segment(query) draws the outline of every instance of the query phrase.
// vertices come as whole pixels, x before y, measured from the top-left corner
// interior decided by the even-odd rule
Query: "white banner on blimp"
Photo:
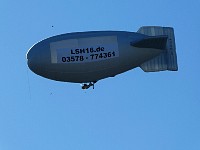
[[[103,36],[99,37],[93,37],[87,38],[73,39],[65,40],[51,43],[50,45],[51,57],[51,63],[79,63],[92,62],[105,60],[110,59],[117,57],[119,57],[119,52],[118,47],[117,36]]]

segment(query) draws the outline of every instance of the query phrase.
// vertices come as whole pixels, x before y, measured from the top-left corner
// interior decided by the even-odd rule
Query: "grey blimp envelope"
[[[45,39],[32,46],[27,53],[27,59],[28,67],[35,73],[46,78],[58,81],[80,83],[85,83],[82,88],[87,89],[99,80],[109,77],[113,77],[118,74],[122,73],[134,68],[139,67],[146,72],[154,72],[167,70],[174,71],[178,71],[175,43],[174,32],[173,28],[168,27],[146,26],[147,27],[142,27],[136,32],[114,31],[100,31],[82,32],[62,34]]]

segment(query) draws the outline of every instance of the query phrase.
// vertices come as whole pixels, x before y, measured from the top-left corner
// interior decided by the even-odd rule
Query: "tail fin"
[[[178,70],[177,59],[175,43],[174,31],[173,28],[169,27],[148,26],[147,26],[143,27],[141,27],[138,31],[138,33],[144,34],[150,36],[158,36],[163,35],[167,36],[166,51],[164,51],[158,56],[144,63],[140,66],[143,71],[148,72],[164,71],[165,70],[176,71]]]

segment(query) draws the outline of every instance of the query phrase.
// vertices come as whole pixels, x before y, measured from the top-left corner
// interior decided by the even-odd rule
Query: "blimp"
[[[145,72],[156,72],[168,70],[171,71],[178,71],[176,48],[175,43],[174,29],[172,27],[150,26],[142,26],[137,32],[119,31],[92,31],[68,33],[47,38],[37,43],[30,48],[26,54],[27,64],[31,71],[38,75],[52,80],[64,82],[81,83],[82,85],[82,89],[87,89],[92,86],[94,89],[94,84],[99,80],[118,75],[134,68],[139,67]]]

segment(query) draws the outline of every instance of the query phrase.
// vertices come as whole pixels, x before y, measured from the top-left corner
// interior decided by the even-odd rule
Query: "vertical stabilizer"
[[[138,33],[144,34],[150,36],[159,36],[164,35],[168,37],[167,40],[165,49],[167,49],[164,51],[158,56],[144,63],[140,66],[143,71],[148,72],[164,71],[165,70],[176,71],[178,70],[177,59],[175,41],[174,32],[173,28],[169,27],[148,26],[147,26],[143,26],[145,27],[141,27],[138,31]]]

